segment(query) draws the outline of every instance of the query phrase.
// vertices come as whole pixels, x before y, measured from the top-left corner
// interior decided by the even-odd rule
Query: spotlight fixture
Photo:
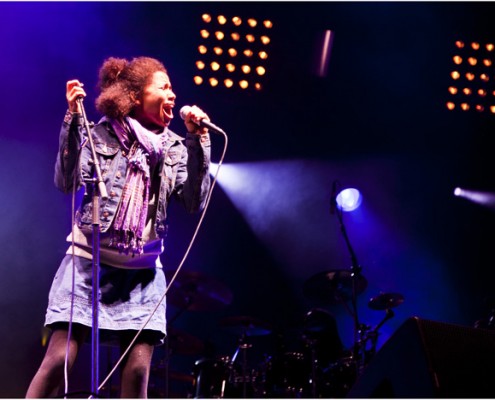
[[[269,20],[248,15],[244,16],[238,15],[230,16],[224,13],[217,15],[205,13],[201,16],[202,26],[199,31],[198,57],[195,62],[196,74],[193,78],[196,85],[206,85],[210,87],[220,87],[234,90],[235,88],[250,89],[257,91],[262,90],[265,81],[269,73],[269,55],[273,22]]]
[[[337,205],[342,211],[349,212],[356,210],[360,206],[362,202],[362,198],[361,194],[358,189],[352,188],[348,188],[341,191],[336,197],[336,201]]]
[[[460,187],[456,187],[453,192],[454,196],[458,197],[463,198],[479,205],[487,207],[495,210],[495,193],[477,190],[468,189]]]
[[[494,81],[495,75],[495,71],[493,67],[493,51],[495,46],[492,42],[485,43],[478,41],[473,41],[467,42],[463,40],[458,40],[454,42],[452,58],[453,65],[450,74],[451,82],[449,83],[448,90],[449,97],[445,104],[447,109],[451,111],[457,110],[466,112],[467,111],[483,113],[495,114],[495,86]]]

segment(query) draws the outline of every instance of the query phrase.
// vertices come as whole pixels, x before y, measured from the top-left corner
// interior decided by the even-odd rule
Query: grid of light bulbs
[[[268,49],[271,39],[268,33],[273,26],[272,20],[259,20],[255,18],[243,18],[236,16],[229,18],[223,15],[213,16],[209,14],[203,14],[201,18],[205,26],[200,31],[201,42],[198,48],[199,57],[196,62],[197,72],[193,79],[196,85],[208,85],[212,87],[217,87],[249,89],[261,90],[263,86],[263,80],[266,76],[266,72],[268,56]]]
[[[495,51],[495,46],[492,42],[483,44],[478,42],[467,43],[461,40],[455,41],[455,53],[452,59],[454,67],[450,74],[452,82],[448,88],[451,99],[447,101],[446,105],[448,110],[475,111],[480,113],[485,112],[495,114],[495,74],[493,70],[493,58]]]

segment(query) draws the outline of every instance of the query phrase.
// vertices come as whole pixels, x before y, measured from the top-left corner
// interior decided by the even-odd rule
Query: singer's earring
[[[131,100],[134,104],[135,105],[140,105],[141,103],[141,101],[140,100],[136,98],[135,92],[130,92],[130,94],[129,95]]]

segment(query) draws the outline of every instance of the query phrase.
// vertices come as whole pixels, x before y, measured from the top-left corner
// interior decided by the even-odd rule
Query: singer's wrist
[[[200,133],[191,132],[187,132],[186,137],[187,140],[191,140],[195,142],[198,142],[204,144],[209,144],[210,142],[210,137],[209,133],[200,134]]]
[[[77,122],[80,123],[80,120],[82,116],[82,114],[78,112],[74,112],[69,109],[68,108],[64,117],[64,122],[68,124],[71,124],[75,117],[76,119],[77,117]]]

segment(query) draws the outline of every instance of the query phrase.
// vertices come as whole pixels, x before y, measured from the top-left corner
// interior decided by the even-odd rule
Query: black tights
[[[64,379],[64,369],[68,332],[66,327],[58,327],[53,332],[44,358],[27,391],[26,398],[48,398],[57,396]],[[151,360],[154,346],[138,338],[124,359],[121,368],[121,398],[146,398]],[[68,367],[70,371],[76,359],[78,352],[85,340],[91,329],[82,325],[74,324],[70,341]],[[132,339],[134,335],[127,335],[121,341],[121,351],[125,350]]]

